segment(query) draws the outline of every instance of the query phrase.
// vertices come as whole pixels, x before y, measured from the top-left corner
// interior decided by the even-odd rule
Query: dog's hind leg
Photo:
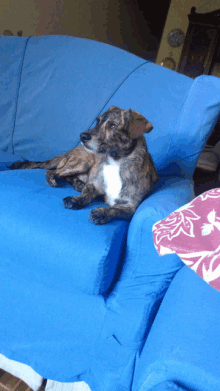
[[[61,160],[65,159],[63,154],[59,156],[43,162],[38,161],[20,162],[13,163],[11,167],[10,168],[11,170],[20,169],[33,169],[37,168],[46,169],[56,169],[59,164],[60,164]]]
[[[84,174],[86,175],[72,176],[68,176],[65,178],[68,183],[77,191],[81,193],[88,179],[88,175]]]

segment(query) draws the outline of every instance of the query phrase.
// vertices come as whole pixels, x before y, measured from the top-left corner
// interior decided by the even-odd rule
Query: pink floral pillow
[[[154,243],[159,255],[163,255],[172,253],[176,253],[186,265],[196,272],[200,276],[209,284],[220,292],[220,189],[218,188],[206,192],[195,198],[189,203],[172,213],[166,218],[154,224],[153,231]]]

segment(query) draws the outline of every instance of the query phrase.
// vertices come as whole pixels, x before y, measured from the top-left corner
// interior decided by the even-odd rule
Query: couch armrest
[[[166,255],[160,258],[154,246],[152,230],[153,224],[162,219],[178,208],[189,202],[192,197],[191,181],[177,178],[163,182],[160,181],[154,188],[154,192],[140,205],[131,222],[129,228],[125,261],[120,276],[106,301],[107,312],[102,331],[97,342],[91,368],[92,372],[98,366],[100,370],[100,387],[105,384],[104,390],[112,390],[116,381],[126,389],[130,389],[132,368],[134,368],[136,356],[141,348],[148,334],[160,304],[175,274],[184,264],[176,254]]]
[[[148,275],[164,273],[177,271],[173,254],[167,255],[164,259],[158,255],[154,245],[152,230],[154,224],[159,221],[165,218],[171,213],[191,201],[195,196],[193,188],[193,181],[182,179],[177,177],[164,181],[160,180],[155,186],[152,193],[144,200],[137,210],[133,218],[129,227],[127,242],[126,264],[125,265],[126,270],[121,278],[132,278],[144,275]]]
[[[173,178],[162,183],[161,181],[155,186],[154,191],[138,208],[130,224],[128,234],[125,260],[120,278],[110,296],[107,302],[110,308],[120,304],[123,308],[125,325],[121,326],[123,322],[119,322],[121,329],[121,338],[129,340],[135,329],[137,343],[143,336],[143,321],[145,324],[145,333],[149,331],[158,307],[164,296],[175,274],[184,264],[176,254],[170,254],[162,257],[158,255],[154,245],[152,229],[153,225],[160,220],[165,218],[172,212],[191,201],[192,197],[192,184],[190,180],[185,180],[178,178]],[[130,328],[126,328],[129,316]],[[127,338],[125,329],[128,331]],[[132,326],[134,328],[131,334]]]
[[[133,379],[133,391],[167,391],[167,387],[161,388],[158,383],[166,384],[171,380],[189,391],[195,391],[220,390],[220,354],[219,356],[220,346],[219,332],[220,326],[220,296],[219,292],[209,285],[199,276],[185,265],[175,276],[160,307],[139,360],[136,362],[135,375]],[[176,391],[176,387],[172,387],[168,390]]]
[[[19,161],[23,161],[27,160],[20,157],[16,156],[12,154],[0,151],[0,171],[4,171],[10,169],[10,166],[14,163]]]

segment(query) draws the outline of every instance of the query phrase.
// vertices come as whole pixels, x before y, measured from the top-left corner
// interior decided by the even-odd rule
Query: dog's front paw
[[[98,225],[102,225],[107,223],[111,220],[111,216],[109,214],[109,208],[105,207],[99,207],[101,208],[94,209],[90,212],[89,219],[91,223]]]
[[[77,198],[77,196],[75,197],[67,197],[63,199],[63,204],[65,208],[70,209],[81,209],[83,207],[83,203],[79,196]]]

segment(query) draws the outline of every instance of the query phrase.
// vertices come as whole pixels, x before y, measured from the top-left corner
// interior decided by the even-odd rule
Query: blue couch
[[[220,79],[210,76],[201,76],[194,80],[144,60],[117,48],[85,39],[56,36],[26,37],[0,37],[1,122],[0,127],[0,313],[0,353],[9,358],[29,365],[43,377],[63,382],[86,381],[93,391],[141,391],[188,390],[203,391],[220,389],[220,341],[219,337],[220,319],[220,294],[184,265],[175,254],[158,257],[153,242],[152,225],[192,199],[193,195],[192,176],[199,156],[220,114]],[[26,160],[47,160],[80,144],[79,134],[93,126],[96,117],[113,105],[138,111],[153,124],[154,130],[145,138],[161,179],[139,207],[130,223],[126,221],[114,221],[104,226],[95,226],[88,221],[90,210],[103,202],[97,200],[83,210],[74,211],[63,208],[62,198],[78,193],[71,188],[51,188],[45,184],[45,170],[9,170],[12,162]]]

